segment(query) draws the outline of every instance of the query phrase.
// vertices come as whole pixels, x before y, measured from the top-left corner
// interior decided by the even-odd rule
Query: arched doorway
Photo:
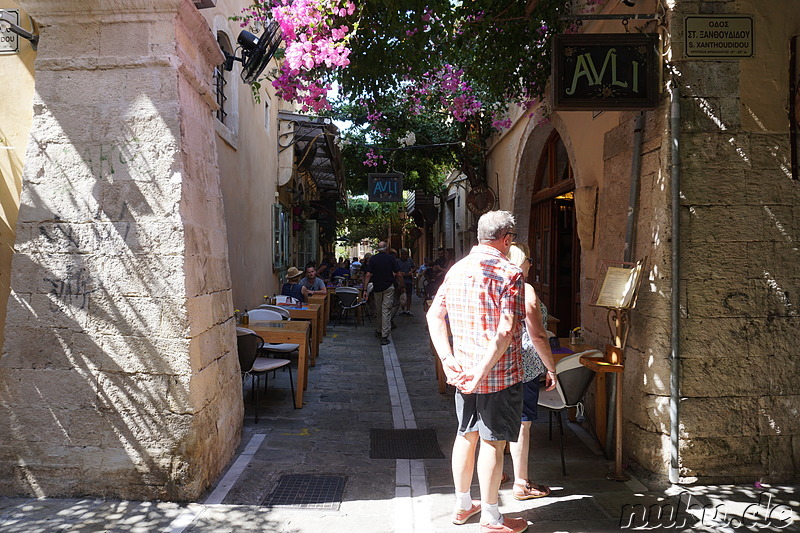
[[[580,245],[578,240],[574,201],[575,181],[565,145],[557,132],[553,131],[542,149],[534,179],[531,201],[529,243],[534,260],[528,279],[544,302],[550,314],[559,319],[555,333],[560,337],[568,337],[569,330],[581,324],[580,313]]]

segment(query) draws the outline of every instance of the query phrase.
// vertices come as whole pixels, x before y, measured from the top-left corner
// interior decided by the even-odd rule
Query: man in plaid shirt
[[[455,401],[459,427],[452,454],[452,467],[457,500],[451,521],[460,525],[481,511],[481,533],[519,533],[528,528],[524,518],[505,518],[500,515],[498,506],[505,442],[517,440],[521,419],[523,395],[522,387],[521,326],[525,318],[524,301],[524,281],[522,271],[505,257],[516,237],[514,216],[506,211],[493,211],[483,215],[478,222],[478,245],[473,248],[469,255],[451,267],[427,314],[431,339],[440,358],[449,383],[456,387]],[[481,502],[472,502],[470,490],[475,464],[475,453],[479,439],[478,476],[481,494]],[[448,322],[453,338],[452,348],[448,339]]]

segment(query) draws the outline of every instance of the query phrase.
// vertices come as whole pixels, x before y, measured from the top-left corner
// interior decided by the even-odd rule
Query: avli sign
[[[659,37],[655,34],[563,34],[555,36],[553,48],[553,71],[554,109],[559,110],[624,110],[649,109],[657,106],[661,68],[660,55],[658,51]]]
[[[403,175],[399,173],[370,173],[368,176],[368,200],[374,202],[401,202],[403,199],[402,195],[403,187]]]

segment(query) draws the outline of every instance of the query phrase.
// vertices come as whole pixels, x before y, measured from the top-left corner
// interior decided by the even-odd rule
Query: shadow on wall
[[[3,470],[14,473],[0,479],[0,490],[7,494],[28,494],[39,497],[85,494],[136,499],[146,498],[181,499],[204,490],[229,456],[209,452],[209,446],[236,446],[243,411],[232,317],[225,318],[229,290],[214,298],[208,295],[220,281],[202,271],[210,238],[201,229],[187,233],[180,211],[183,184],[167,136],[143,142],[128,128],[114,134],[127,142],[79,146],[39,141],[39,174],[27,176],[20,212],[5,341],[0,366],[0,428]],[[169,135],[168,124],[157,130]],[[162,122],[155,111],[151,120]]]
[[[14,148],[8,145],[9,141],[6,132],[0,127],[0,303],[0,345],[2,344],[6,312],[5,304],[10,290],[10,281],[8,274],[11,269],[11,258],[14,252],[13,248],[15,229],[18,211],[18,199],[21,192],[23,163],[18,156]]]

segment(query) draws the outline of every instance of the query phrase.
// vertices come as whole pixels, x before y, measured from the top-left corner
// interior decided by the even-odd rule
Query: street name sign
[[[7,25],[0,22],[0,54],[7,54],[19,52],[19,36],[10,30],[10,29]],[[10,15],[10,17],[16,25],[19,25],[20,16],[18,9],[2,9],[0,12]]]
[[[731,58],[752,57],[754,53],[753,17],[746,15],[686,15],[685,20],[685,38],[684,49],[686,57]]]

